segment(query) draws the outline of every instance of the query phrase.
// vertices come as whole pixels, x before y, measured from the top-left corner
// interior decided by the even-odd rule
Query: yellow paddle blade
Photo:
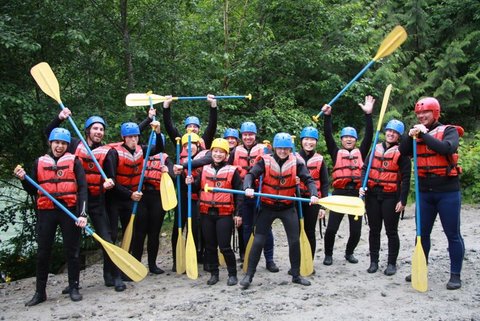
[[[417,239],[415,248],[412,259],[411,282],[413,288],[420,292],[426,292],[428,289],[428,269],[425,254],[421,242],[421,237],[417,235]]]
[[[129,251],[133,233],[133,228],[135,217],[135,215],[131,215],[130,220],[124,233],[122,243],[121,245],[122,249],[128,252]]]
[[[390,33],[382,42],[373,60],[375,61],[379,59],[389,55],[399,47],[407,38],[407,34],[404,28],[400,26],[396,26]]]
[[[226,267],[226,262],[224,257],[220,250],[221,249],[218,249],[218,253],[219,265],[223,267]]]
[[[169,211],[177,206],[177,197],[174,184],[169,174],[164,172],[161,177],[160,188],[160,193],[162,202],[162,206],[165,211]]]
[[[319,204],[330,210],[335,212],[358,216],[362,216],[365,211],[365,206],[363,200],[358,197],[351,196],[333,195],[334,196],[329,196],[319,199]]]
[[[310,244],[304,229],[304,220],[303,217],[300,221],[300,253],[301,257],[300,264],[300,275],[305,276],[311,275],[313,272],[313,259]]]
[[[102,246],[114,264],[125,274],[136,283],[144,279],[148,272],[146,267],[137,260],[130,254],[126,251],[104,240],[99,236],[95,233],[91,234]]]
[[[187,276],[191,279],[197,279],[198,277],[198,272],[197,257],[196,248],[193,236],[192,229],[192,223],[191,218],[188,218],[188,229],[186,247],[186,268]]]
[[[388,105],[388,103],[390,95],[392,89],[392,85],[390,84],[389,84],[386,89],[384,94],[382,104],[378,121],[377,126],[377,131],[378,133],[381,129],[385,112]]]
[[[167,99],[163,96],[157,95],[156,94],[138,93],[131,93],[126,96],[125,102],[127,106],[149,106],[150,104],[150,97],[151,99],[153,104],[156,104],[164,101]]]
[[[253,231],[251,235],[246,246],[244,257],[243,267],[242,270],[246,273],[248,268],[249,258],[250,252],[253,244],[254,238],[254,234]]]
[[[60,104],[61,102],[59,86],[57,79],[48,63],[42,62],[32,67],[30,71],[32,76],[38,85],[44,93],[51,97],[55,100]]]
[[[177,274],[181,274],[185,273],[186,269],[186,265],[185,258],[186,260],[185,245],[185,240],[181,228],[178,228],[178,235],[176,249],[176,272]]]

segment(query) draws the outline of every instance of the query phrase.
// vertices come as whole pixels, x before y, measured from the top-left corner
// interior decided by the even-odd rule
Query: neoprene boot
[[[328,266],[331,265],[332,265],[333,261],[332,256],[330,255],[325,255],[325,257],[323,263],[323,264]]]
[[[34,297],[33,295],[32,299],[25,303],[25,306],[33,306],[43,302],[46,301],[47,297],[46,298],[46,294],[44,291],[43,293],[35,292]]]
[[[353,254],[346,254],[345,257],[346,260],[351,263],[354,264],[358,263],[358,259],[356,258],[355,257]]]
[[[237,284],[238,282],[237,276],[235,275],[230,275],[228,278],[227,282],[227,286],[232,286]]]
[[[368,273],[375,273],[378,269],[378,262],[372,262],[371,261],[370,266],[367,270]]]
[[[219,276],[218,272],[216,273],[212,273],[210,278],[207,282],[208,285],[212,285],[216,284],[219,280]]]
[[[304,278],[299,275],[297,276],[293,276],[292,278],[292,282],[298,284],[306,286],[310,286],[311,284],[311,282]]]
[[[394,264],[388,264],[386,270],[385,268],[384,274],[388,276],[394,275],[396,272],[396,265]]]
[[[445,287],[450,290],[455,290],[460,288],[461,287],[461,283],[460,274],[455,274],[451,273],[450,279]]]
[[[242,287],[242,289],[247,289],[250,285],[253,279],[253,276],[248,274],[246,274],[240,282],[240,284]]]
[[[274,261],[270,261],[272,262],[267,262],[266,265],[266,269],[269,271],[273,273],[275,273],[279,272],[279,268],[277,266]]]

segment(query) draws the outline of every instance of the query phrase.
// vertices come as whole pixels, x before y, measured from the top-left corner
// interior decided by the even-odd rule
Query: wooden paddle
[[[358,216],[362,216],[364,213],[364,203],[360,198],[352,196],[333,195],[322,198],[320,198],[318,203],[329,210],[346,214]],[[298,197],[284,196],[273,194],[262,193],[254,192],[254,196],[258,196],[271,198],[305,202],[310,203],[310,199]],[[213,191],[214,192],[221,192],[237,194],[245,194],[245,191],[233,190],[235,189],[217,188],[211,187],[206,184],[204,190],[207,192]]]
[[[185,240],[183,236],[182,227],[182,219],[181,196],[181,175],[177,175],[177,185],[178,207],[178,236],[176,246],[176,273],[181,274],[185,273],[186,269],[186,265],[185,258],[186,260],[185,245]],[[176,163],[180,165],[180,142],[181,138],[176,136]]]
[[[372,60],[349,82],[328,104],[328,105],[332,106],[337,99],[354,83],[357,81],[360,76],[364,73],[378,60],[389,55],[394,51],[406,40],[407,34],[404,28],[400,26],[396,26],[382,42],[376,54]],[[317,115],[311,117],[316,122],[318,122],[319,118],[323,113],[321,110]]]
[[[93,236],[98,241],[115,265],[131,279],[136,282],[141,281],[148,274],[147,268],[126,251],[104,240],[98,235],[87,225],[84,230],[88,233],[86,234]],[[68,215],[75,221],[79,219],[43,188],[27,175],[25,175],[25,179],[36,188],[42,192],[46,196],[60,209]]]
[[[191,184],[188,184],[188,226],[186,248],[186,268],[187,276],[191,279],[198,279],[198,272],[197,257],[196,248],[193,236],[192,221],[192,217],[191,198],[192,188]],[[187,151],[188,149],[187,175],[191,177],[192,169],[192,162],[191,139],[191,135],[188,135],[188,142]]]
[[[412,259],[411,279],[411,283],[413,288],[420,292],[426,292],[428,289],[428,269],[425,255],[421,241],[421,215],[420,202],[419,181],[418,177],[417,156],[417,146],[416,137],[413,137],[413,158],[415,186],[416,214],[416,243]]]
[[[127,106],[149,106],[149,98],[147,94],[139,93],[131,93],[126,96],[125,102]],[[236,96],[215,96],[215,99],[246,99],[251,100],[253,95],[249,94],[248,95]],[[192,96],[190,97],[172,97],[172,100],[206,100],[208,96]],[[150,95],[154,105],[155,104],[162,102],[168,99],[167,97],[158,95]]]
[[[299,213],[300,233],[300,252],[301,256],[300,267],[300,275],[307,276],[313,273],[313,258],[310,244],[304,228],[304,220],[302,204],[301,202],[298,202]],[[292,139],[293,153],[296,158],[295,141],[295,136],[291,135]],[[296,192],[298,196],[301,196],[299,185],[296,185]]]

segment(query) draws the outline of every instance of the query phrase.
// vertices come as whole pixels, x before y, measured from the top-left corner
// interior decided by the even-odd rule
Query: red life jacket
[[[295,196],[297,165],[297,159],[292,153],[284,163],[281,168],[272,155],[262,155],[262,157],[265,163],[265,172],[264,172],[262,192],[265,193],[286,196]],[[283,200],[261,197],[261,202],[271,205],[279,204],[280,203],[286,205],[292,204],[293,201],[289,200]]]
[[[398,148],[398,145],[394,145],[385,151],[382,143],[378,143],[375,147],[371,168],[368,179],[368,188],[371,189],[375,186],[382,186],[384,192],[396,192],[397,190],[400,179],[400,175],[398,162],[400,155]]]
[[[180,157],[180,164],[182,164],[188,161],[188,153],[186,149],[185,149],[181,152]],[[193,156],[193,160],[202,158],[203,157],[207,154],[208,150],[202,150],[197,153],[197,154]],[[199,168],[193,168],[192,171],[192,176],[194,179],[199,175],[200,175],[202,171],[202,167],[197,167]],[[192,200],[198,200],[198,194],[192,194]],[[188,169],[185,169],[184,172],[185,178],[188,174]]]
[[[68,208],[76,206],[77,200],[77,181],[74,170],[74,161],[76,156],[67,152],[55,162],[55,160],[49,155],[45,155],[39,158],[37,170],[37,176],[38,184],[56,199],[65,204]],[[40,210],[45,210],[54,209],[55,207],[53,202],[39,190],[38,192],[37,207]]]
[[[266,146],[263,144],[255,144],[249,151],[242,145],[237,146],[235,150],[234,160],[233,161],[233,165],[237,167],[239,171],[240,177],[243,179],[249,171],[259,160],[260,156],[264,155],[264,150]]]
[[[203,189],[206,184],[218,188],[225,188],[232,189],[232,182],[236,167],[231,165],[226,165],[221,168],[217,172],[211,164],[203,166],[201,177],[201,185],[202,189],[200,193],[199,205],[201,214],[208,214],[208,209],[213,207],[218,209],[220,215],[226,216],[228,215],[232,215],[234,211],[234,201],[233,194],[229,193],[213,192],[205,192]]]
[[[357,189],[361,187],[361,169],[363,165],[362,155],[361,154],[360,149],[356,148],[351,151],[344,149],[340,149],[337,153],[336,163],[335,163],[332,174],[333,182],[332,184],[334,188],[339,189],[345,189],[348,183],[355,182]]]
[[[144,183],[153,186],[156,190],[160,190],[160,185],[162,173],[161,168],[163,163],[164,165],[168,157],[167,153],[160,153],[149,157],[146,170],[145,169]]]
[[[124,186],[133,192],[137,191],[140,180],[141,173],[144,160],[142,148],[138,144],[133,155],[122,144],[118,145],[113,145],[118,154],[118,163],[117,167],[116,180],[117,184]]]
[[[81,161],[86,174],[86,178],[88,186],[89,194],[93,196],[97,196],[105,192],[103,189],[103,179],[100,173],[84,145],[81,141],[76,148],[75,154]],[[108,152],[112,148],[108,145],[104,145],[96,148],[92,150],[94,156],[102,168]]]
[[[458,165],[459,155],[456,153],[449,155],[441,155],[432,150],[425,144],[423,140],[419,138],[417,141],[417,161],[418,175],[421,177],[425,177],[430,175],[437,176],[457,176],[461,173],[461,169]],[[444,132],[447,127],[452,125],[441,125],[426,134],[430,135],[439,140],[443,140]],[[461,132],[457,127],[457,131]]]
[[[311,176],[314,180],[320,197],[321,192],[320,171],[323,161],[323,156],[317,153],[313,153],[315,154],[307,161],[306,166],[309,171]],[[300,187],[301,195],[305,197],[311,197],[307,186],[301,181],[299,187]],[[300,153],[296,153],[297,158],[302,161],[305,162]]]

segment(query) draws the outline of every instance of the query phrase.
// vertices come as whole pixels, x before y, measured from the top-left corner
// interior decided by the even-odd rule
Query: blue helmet
[[[57,140],[59,141],[63,141],[69,143],[71,142],[71,136],[70,132],[66,129],[62,128],[54,128],[51,132],[49,136],[49,142]]]
[[[356,139],[358,139],[358,137],[356,129],[352,127],[346,127],[341,130],[340,137],[341,138],[345,136],[351,136],[355,138]]]
[[[385,130],[390,129],[396,131],[399,135],[403,135],[404,131],[404,126],[403,122],[400,121],[395,119],[391,119],[387,124],[385,128]]]
[[[277,133],[274,137],[273,144],[273,148],[293,148],[293,144],[291,135],[287,133]]]
[[[301,131],[300,138],[300,139],[307,138],[312,138],[318,140],[319,136],[318,130],[316,128],[309,126],[310,127],[306,127]]]
[[[247,121],[247,122],[242,123],[240,130],[240,133],[251,132],[257,134],[257,128],[255,124],[255,123]]]
[[[136,123],[130,122],[126,122],[121,125],[121,136],[124,137],[131,136],[140,135],[140,131],[139,127]]]
[[[239,133],[237,129],[229,128],[227,128],[224,132],[223,138],[232,137],[236,137],[234,138],[239,139]]]
[[[198,117],[194,116],[190,116],[186,118],[184,122],[184,126],[187,127],[189,125],[193,124],[199,127],[200,127],[200,122]]]
[[[99,123],[103,125],[105,129],[106,125],[106,124],[103,118],[99,116],[92,116],[88,118],[85,123],[84,129],[86,129],[91,126],[91,125],[95,123]]]

